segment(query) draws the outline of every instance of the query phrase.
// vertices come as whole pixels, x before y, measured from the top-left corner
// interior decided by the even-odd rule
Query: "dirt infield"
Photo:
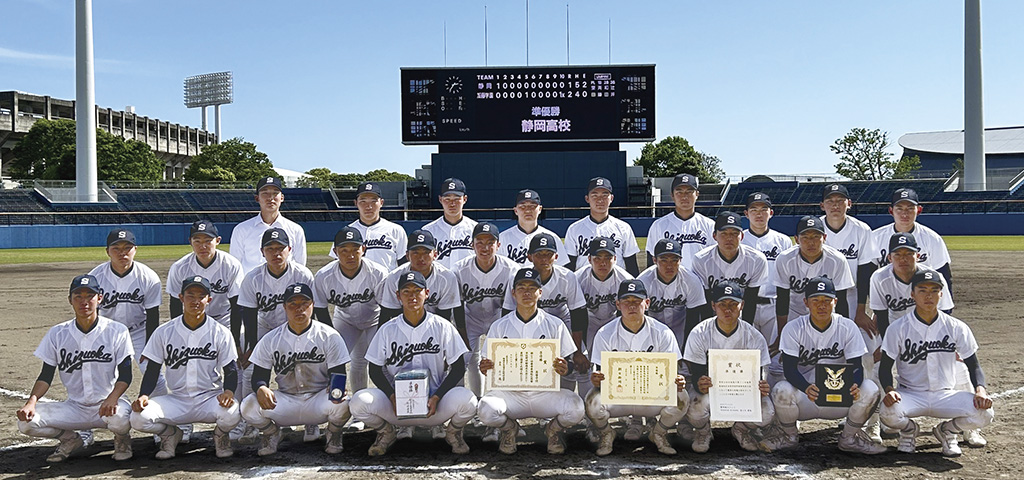
[[[368,458],[365,451],[373,440],[373,432],[345,434],[345,452],[333,458],[323,453],[323,441],[303,445],[299,431],[285,439],[277,456],[270,459],[257,458],[254,447],[240,447],[235,458],[221,460],[213,456],[209,426],[202,426],[190,445],[179,446],[179,457],[165,462],[152,459],[156,449],[149,437],[134,432],[135,458],[122,464],[111,461],[112,439],[106,431],[97,431],[98,444],[63,465],[49,466],[44,461],[56,442],[29,438],[17,433],[15,413],[38,374],[40,363],[31,355],[49,326],[72,317],[65,291],[72,276],[89,271],[95,263],[71,263],[0,266],[0,295],[3,300],[0,345],[0,473],[3,478],[124,477],[212,478],[259,477],[291,478],[328,475],[339,478],[483,478],[534,477],[583,478],[604,477],[637,478],[671,476],[713,478],[1003,478],[1020,478],[1024,459],[1024,368],[1020,353],[1024,342],[1024,287],[1012,266],[1024,264],[1024,252],[953,252],[955,315],[969,322],[981,346],[979,356],[987,375],[990,393],[995,393],[996,422],[983,431],[990,445],[980,449],[965,448],[962,458],[944,459],[933,437],[919,437],[917,454],[890,453],[872,457],[843,454],[836,449],[838,431],[835,422],[807,422],[801,425],[801,448],[773,454],[752,454],[741,450],[725,428],[716,428],[711,453],[695,454],[677,436],[669,436],[680,454],[670,457],[660,455],[648,441],[630,442],[618,438],[612,456],[598,458],[580,430],[567,435],[569,453],[560,457],[546,455],[542,429],[534,425],[527,428],[528,437],[520,441],[519,453],[511,457],[498,454],[496,444],[480,442],[481,429],[469,428],[465,436],[472,450],[465,456],[453,456],[444,440],[430,440],[428,432],[419,432],[413,440],[400,440],[382,460]],[[146,262],[164,279],[172,261]],[[58,381],[47,397],[63,399],[66,394]],[[314,270],[326,262],[325,258],[309,266]],[[164,319],[168,317],[166,298],[162,306]],[[128,392],[134,398],[139,381]]]

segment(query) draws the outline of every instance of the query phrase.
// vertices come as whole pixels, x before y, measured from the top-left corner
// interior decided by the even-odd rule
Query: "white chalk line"
[[[990,395],[990,399],[996,399],[1000,398],[1014,395],[1024,393],[1024,386],[1018,388],[997,393]]]
[[[29,395],[21,392],[9,390],[4,388],[0,387],[0,396],[4,396],[8,397],[21,399],[26,400],[30,397]],[[44,397],[38,400],[40,402],[55,402],[56,400]]]

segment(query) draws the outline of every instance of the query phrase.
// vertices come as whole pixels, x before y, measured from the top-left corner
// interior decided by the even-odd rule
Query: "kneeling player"
[[[621,314],[616,322],[615,318],[598,330],[593,341],[591,363],[600,367],[602,352],[658,352],[675,353],[678,362],[681,358],[675,335],[665,324],[645,315],[649,302],[644,284],[638,280],[625,280],[620,283],[615,304]],[[633,415],[637,418],[659,416],[651,428],[649,438],[662,454],[671,455],[677,453],[666,438],[667,429],[679,422],[687,411],[688,396],[685,392],[685,377],[678,374],[675,380],[678,392],[676,406],[603,405],[601,401],[600,384],[606,377],[600,370],[590,374],[593,387],[586,400],[586,414],[599,433],[600,440],[596,455],[603,456],[611,453],[615,434],[609,422],[610,418]]]
[[[264,456],[276,453],[281,437],[280,426],[313,425],[328,423],[326,453],[333,454],[342,452],[342,428],[349,417],[348,398],[332,400],[328,393],[332,374],[344,375],[346,363],[350,361],[349,352],[340,334],[327,324],[312,321],[313,305],[313,292],[307,284],[290,284],[282,295],[288,322],[268,332],[256,345],[250,358],[254,366],[252,385],[254,393],[245,398],[241,406],[241,413],[246,422],[261,431],[262,439],[258,454]],[[269,388],[271,370],[276,371],[279,390],[275,392]]]
[[[131,360],[133,353],[130,333],[125,325],[97,315],[101,292],[97,279],[91,275],[82,275],[74,278],[69,290],[69,302],[75,310],[75,319],[58,324],[49,330],[33,354],[43,362],[42,370],[25,405],[17,411],[19,431],[25,435],[58,439],[60,443],[54,453],[47,457],[47,462],[55,463],[64,461],[76,450],[82,447],[84,442],[75,429],[108,428],[114,433],[114,460],[126,460],[132,457],[129,420],[130,406],[122,397],[132,380]],[[36,404],[49,389],[55,370],[59,370],[61,381],[67,390],[68,401]]]
[[[887,329],[883,340],[880,381],[885,391],[880,416],[885,425],[900,431],[898,450],[907,453],[914,452],[918,426],[913,417],[926,416],[948,419],[934,427],[933,434],[939,441],[944,456],[958,456],[962,453],[955,435],[971,429],[980,429],[993,421],[992,401],[986,392],[984,375],[977,359],[978,345],[971,330],[963,321],[942,312],[937,308],[945,286],[940,273],[930,269],[920,269],[912,278],[912,297],[915,303],[914,311],[897,320]],[[955,390],[958,354],[968,368],[974,393]],[[898,388],[893,387],[892,368],[895,364],[899,382]]]

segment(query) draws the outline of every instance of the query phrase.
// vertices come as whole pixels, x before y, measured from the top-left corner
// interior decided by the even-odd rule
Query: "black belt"
[[[757,305],[767,305],[771,304],[774,299],[771,298],[759,297],[757,299]]]

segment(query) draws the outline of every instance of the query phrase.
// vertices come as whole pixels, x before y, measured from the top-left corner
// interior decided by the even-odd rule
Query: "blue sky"
[[[827,146],[855,126],[888,130],[893,143],[906,132],[963,129],[963,1],[732,1],[728,2],[683,1],[532,0],[529,4],[529,65],[566,65],[566,4],[570,10],[570,63],[577,65],[609,63],[608,24],[611,19],[611,62],[657,64],[657,137],[683,135],[699,150],[718,156],[729,176],[768,173],[833,173],[836,158]],[[526,1],[358,1],[94,0],[96,102],[103,107],[135,106],[139,114],[199,127],[200,112],[183,107],[182,80],[189,75],[230,70],[235,78],[235,103],[221,108],[224,138],[243,136],[269,155],[276,166],[299,171],[325,166],[336,172],[363,172],[376,167],[410,173],[421,164],[428,164],[437,147],[405,146],[400,142],[399,69],[405,66],[476,66],[484,64],[484,10],[488,11],[488,65],[526,64]],[[74,2],[70,0],[3,0],[0,10],[0,90],[17,90],[62,98],[74,98]],[[1024,1],[988,0],[982,3],[986,127],[1024,125],[1024,65],[1018,46],[1024,45]],[[639,155],[641,143],[622,143],[630,161]]]

